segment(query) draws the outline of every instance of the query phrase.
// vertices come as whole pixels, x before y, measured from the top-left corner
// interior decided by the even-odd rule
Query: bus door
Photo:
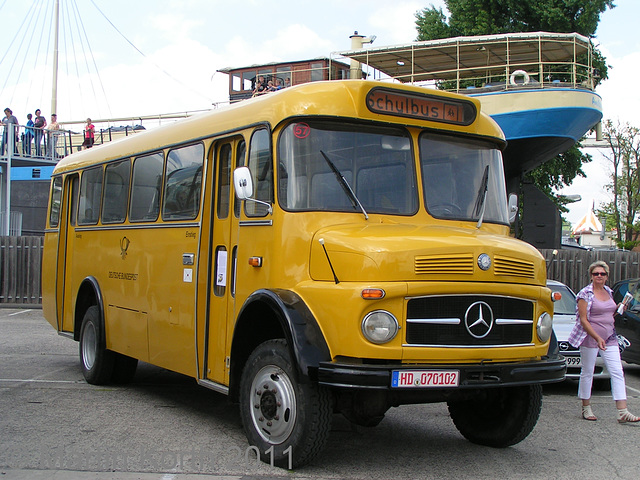
[[[58,331],[73,333],[73,288],[66,283],[72,279],[72,259],[71,254],[75,240],[76,210],[79,180],[77,174],[65,176],[64,182],[60,218],[58,249],[57,255],[56,308],[58,323]]]
[[[206,266],[207,288],[207,310],[205,314],[203,367],[202,378],[223,384],[228,384],[227,334],[226,329],[228,318],[235,318],[235,280],[238,222],[240,203],[233,194],[232,181],[232,172],[235,167],[244,163],[246,147],[243,137],[234,137],[213,144],[211,155],[215,155],[215,161],[210,161],[214,180],[212,189],[209,195],[210,201],[208,233],[203,232],[202,248],[200,258],[209,258]]]

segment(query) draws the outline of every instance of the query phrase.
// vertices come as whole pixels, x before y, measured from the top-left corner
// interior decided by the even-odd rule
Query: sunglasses
[[[607,273],[605,272],[594,272],[593,271],[592,276],[607,276]]]

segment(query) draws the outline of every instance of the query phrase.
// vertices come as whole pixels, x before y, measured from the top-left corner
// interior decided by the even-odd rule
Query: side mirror
[[[509,219],[509,223],[514,223],[518,213],[518,199],[517,195],[513,193],[509,195],[508,203]]]
[[[234,170],[233,177],[234,182],[235,192],[237,196],[240,200],[245,200],[249,198],[253,195],[253,185],[251,173],[249,168],[245,166],[241,166]]]
[[[252,202],[263,205],[265,206],[269,215],[274,212],[270,203],[260,200],[252,198],[253,192],[253,182],[251,172],[249,168],[244,166],[235,169],[233,173],[233,177],[235,192],[238,199]]]

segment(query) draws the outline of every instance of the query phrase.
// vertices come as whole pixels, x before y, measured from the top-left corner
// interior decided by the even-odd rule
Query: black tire
[[[324,448],[330,431],[333,408],[332,396],[330,390],[309,382],[302,383],[298,381],[296,369],[284,339],[277,339],[264,342],[252,352],[242,373],[240,388],[240,412],[245,432],[250,445],[258,448],[262,461],[282,467],[291,469],[308,463]]]
[[[114,365],[114,356],[113,352],[107,350],[104,346],[103,332],[100,311],[97,306],[91,306],[86,312],[83,319],[80,333],[79,350],[81,364],[84,377],[88,383],[96,385],[103,385],[109,383],[112,376]]]
[[[117,384],[125,384],[130,383],[133,379],[137,370],[138,360],[134,358],[118,353],[112,352],[114,357],[114,365],[111,378],[111,382]]]
[[[447,403],[450,415],[456,427],[461,434],[470,441],[477,444],[499,448],[507,447],[518,443],[528,436],[536,424],[542,407],[542,388],[539,384],[530,386],[508,387],[489,389],[479,393],[480,399]]]

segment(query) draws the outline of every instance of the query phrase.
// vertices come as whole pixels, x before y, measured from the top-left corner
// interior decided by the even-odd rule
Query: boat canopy
[[[412,83],[429,82],[449,82],[444,88],[455,91],[470,88],[484,88],[499,85],[509,88],[516,88],[525,84],[530,88],[537,83],[542,87],[544,83],[575,88],[594,89],[593,76],[599,74],[592,69],[592,45],[588,37],[575,33],[530,32],[493,35],[468,36],[417,42],[401,45],[337,52],[337,54],[367,65],[387,76],[402,82]]]

